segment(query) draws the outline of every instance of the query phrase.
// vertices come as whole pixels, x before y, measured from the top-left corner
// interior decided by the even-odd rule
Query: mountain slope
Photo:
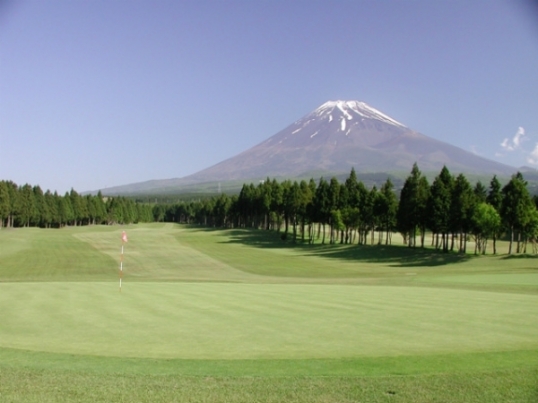
[[[185,178],[194,181],[206,181],[254,178],[264,178],[268,176],[296,176],[314,171],[347,172],[354,166],[357,172],[380,172],[409,170],[415,161],[422,170],[440,170],[444,164],[454,171],[508,175],[514,172],[514,168],[483,158],[454,146],[428,137],[412,130],[402,124],[362,102],[352,101],[330,101],[263,142],[233,157],[204,170]]]
[[[187,177],[162,181],[152,181],[131,185],[131,192],[156,191],[162,187],[170,188],[198,183],[239,180],[258,180],[270,177],[290,177],[307,176],[312,172],[348,173],[353,166],[357,172],[374,172],[409,171],[416,161],[422,171],[439,171],[444,164],[453,172],[460,172],[506,176],[516,172],[514,168],[486,159],[449,144],[430,138],[411,129],[363,102],[353,101],[329,101],[261,143],[235,156]],[[125,187],[107,188],[107,193],[114,191],[127,191]]]

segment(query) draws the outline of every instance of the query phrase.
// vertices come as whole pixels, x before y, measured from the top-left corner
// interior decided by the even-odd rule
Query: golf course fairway
[[[20,402],[55,401],[247,401],[334,402],[341,401],[454,402],[495,401],[530,402],[538,397],[538,262],[533,256],[514,259],[500,256],[446,256],[434,250],[411,250],[403,246],[314,245],[283,243],[274,232],[241,230],[211,230],[167,224],[147,224],[124,228],[103,226],[55,230],[5,229],[0,232],[0,401]],[[118,280],[122,229],[128,231],[121,291]]]

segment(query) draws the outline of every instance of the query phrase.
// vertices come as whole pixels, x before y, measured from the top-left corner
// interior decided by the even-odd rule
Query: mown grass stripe
[[[530,349],[538,347],[538,297],[532,295],[407,287],[276,284],[170,283],[134,283],[126,285],[122,293],[118,292],[116,283],[61,283],[0,283],[0,310],[6,313],[0,323],[0,346],[45,351],[132,357],[226,359],[291,358],[348,358],[362,356],[433,354],[455,351],[465,352]]]

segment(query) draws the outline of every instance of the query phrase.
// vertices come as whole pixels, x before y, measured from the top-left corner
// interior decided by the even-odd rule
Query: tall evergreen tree
[[[453,178],[445,165],[439,174],[434,180],[430,189],[430,197],[427,206],[429,221],[429,226],[436,238],[435,244],[437,248],[442,247],[443,252],[448,252],[448,235],[450,228],[450,214],[453,183]],[[441,235],[441,246],[439,243],[439,235]]]
[[[46,206],[46,213],[43,218],[43,223],[46,228],[50,228],[54,224],[58,223],[58,218],[57,203],[55,199],[53,194],[48,189],[44,195],[44,203]]]
[[[527,189],[527,184],[522,175],[519,171],[517,174],[512,176],[511,180],[503,187],[502,192],[503,197],[501,207],[501,218],[508,229],[510,233],[509,255],[511,254],[515,234],[518,233],[516,254],[520,252],[521,239],[525,227],[529,222],[531,218],[532,212],[535,208]]]
[[[303,242],[305,241],[306,229],[306,225],[309,221],[310,218],[308,213],[314,196],[315,188],[314,188],[313,192],[311,186],[305,180],[301,180],[299,184],[299,202],[298,215],[300,219],[301,227],[301,238]]]
[[[20,198],[19,188],[18,185],[11,181],[7,181],[7,187],[9,195],[10,209],[7,219],[6,227],[14,227],[15,216],[19,208]]]
[[[487,190],[485,186],[483,185],[481,181],[478,181],[475,186],[473,190],[473,191],[475,198],[476,203],[481,203],[486,202],[487,196]]]
[[[407,178],[401,191],[398,205],[397,216],[397,227],[404,237],[404,241],[411,247],[416,247],[416,235],[417,229],[421,230],[421,246],[424,247],[424,240],[426,213],[426,207],[429,197],[429,187],[427,179],[423,176],[416,163],[415,163],[410,174]]]
[[[69,225],[74,219],[74,214],[69,193],[66,192],[63,197],[58,196],[58,205],[59,227],[61,228],[62,226]]]
[[[26,227],[30,225],[30,222],[36,214],[35,212],[36,206],[33,191],[31,185],[25,183],[19,190],[19,201],[17,213],[17,219],[20,225]]]
[[[393,185],[390,179],[388,178],[381,188],[377,202],[377,206],[376,211],[379,217],[380,226],[385,230],[385,244],[387,245],[391,243],[391,235],[396,223],[396,215],[398,204],[396,196],[393,189]],[[381,237],[378,243],[382,242]]]
[[[499,181],[495,175],[490,182],[489,190],[485,201],[489,204],[500,214],[501,210],[503,194],[502,196],[501,185]],[[496,244],[497,239],[500,233],[502,227],[499,227],[497,231],[492,234],[493,244],[493,253],[495,254],[497,253]]]
[[[330,236],[330,242],[331,244],[335,243],[335,230],[337,230],[333,217],[337,217],[332,213],[338,210],[339,204],[340,188],[340,184],[336,178],[332,177],[329,184],[328,192],[329,214]]]
[[[457,232],[459,241],[459,253],[466,253],[466,245],[467,235],[472,226],[472,218],[474,207],[476,203],[476,197],[470,184],[463,174],[459,174],[454,182],[451,201],[450,212],[450,226],[453,234]]]
[[[326,243],[325,242],[325,225],[330,222],[330,213],[329,190],[329,185],[327,181],[321,176],[316,191],[314,203],[318,216],[319,223],[318,232],[318,239],[321,231],[322,233],[322,244]]]
[[[48,207],[44,200],[44,194],[41,188],[37,185],[32,188],[33,193],[34,197],[34,201],[35,205],[33,217],[31,219],[31,223],[35,226],[45,226],[45,221],[48,221],[50,213],[47,211]]]
[[[0,181],[0,228],[7,224],[7,222],[10,212],[11,208],[9,191],[7,182],[3,181]]]
[[[264,228],[269,231],[270,228],[270,218],[272,195],[272,189],[271,182],[268,177],[263,183],[259,185],[260,210],[263,215],[264,219]]]
[[[372,209],[370,193],[367,189],[362,181],[357,182],[358,208],[359,219],[358,230],[358,244],[366,244],[369,230],[370,219],[370,215],[373,214]]]
[[[273,179],[271,182],[271,207],[270,205],[272,227],[277,229],[277,232],[279,232],[281,228],[283,209],[283,189],[280,183]]]
[[[317,215],[315,209],[315,198],[317,187],[315,182],[313,178],[311,178],[308,183],[309,192],[310,198],[306,206],[306,213],[308,221],[308,235],[309,243],[313,243],[314,239],[314,229],[315,231],[314,225],[316,221]]]

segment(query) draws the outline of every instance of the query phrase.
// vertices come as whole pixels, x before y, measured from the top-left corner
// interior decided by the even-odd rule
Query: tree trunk
[[[511,255],[512,253],[513,237],[513,227],[511,227],[510,230],[510,236],[509,249],[508,254]]]

